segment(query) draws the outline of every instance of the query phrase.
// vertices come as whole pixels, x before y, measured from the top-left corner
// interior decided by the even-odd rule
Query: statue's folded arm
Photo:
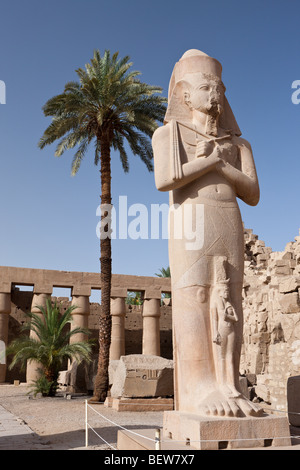
[[[172,125],[169,124],[157,129],[153,135],[152,142],[154,155],[155,181],[157,189],[161,191],[170,191],[184,186],[214,169],[220,160],[216,153],[212,153],[209,157],[205,158],[194,158],[196,159],[180,165],[180,176],[176,175],[173,168],[174,162],[172,157],[173,151],[171,147],[171,138],[170,134]]]
[[[237,196],[249,205],[254,206],[258,203],[260,195],[259,185],[256,171],[251,148],[250,144],[245,139],[237,138],[237,143],[240,153],[241,170],[238,169],[226,162],[222,161],[217,165],[218,172],[224,176],[227,180],[235,189]]]

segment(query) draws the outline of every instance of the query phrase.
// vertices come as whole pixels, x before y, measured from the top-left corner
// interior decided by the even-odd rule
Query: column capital
[[[90,305],[89,296],[87,295],[74,295],[73,293],[71,305],[76,307],[72,313],[74,315],[89,315],[90,313]]]
[[[161,305],[161,299],[156,298],[153,298],[149,299],[144,299],[142,316],[145,317],[160,317],[161,313],[160,307]]]
[[[123,297],[113,297],[115,298],[111,298],[111,315],[114,316],[125,316],[126,314],[126,309],[125,298]]]
[[[10,295],[11,291],[11,287],[12,288],[11,284],[13,283],[5,281],[0,281],[0,292],[3,293],[9,293]]]
[[[41,312],[39,308],[40,307],[46,308],[46,301],[49,299],[51,299],[51,294],[47,293],[37,293],[37,292],[33,294],[33,295],[31,307],[31,312],[33,313],[37,313],[41,314]]]

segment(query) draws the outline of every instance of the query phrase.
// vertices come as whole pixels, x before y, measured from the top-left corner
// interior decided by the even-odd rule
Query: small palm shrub
[[[40,377],[34,381],[33,382],[30,387],[28,394],[33,392],[33,396],[35,396],[40,393],[43,397],[55,396],[58,386],[57,380],[49,382],[49,381],[46,377],[43,370],[39,368]]]
[[[34,390],[34,394],[40,393],[44,396],[54,396],[58,387],[58,377],[64,361],[67,359],[71,361],[75,360],[79,363],[83,360],[87,362],[91,362],[92,345],[92,341],[76,342],[70,344],[70,339],[74,334],[83,333],[89,336],[89,331],[79,327],[66,331],[66,325],[72,322],[72,313],[77,306],[70,306],[62,315],[56,301],[53,305],[50,299],[46,301],[46,309],[40,306],[41,315],[32,312],[27,314],[29,320],[22,328],[23,332],[32,330],[36,334],[36,338],[32,338],[27,335],[23,335],[13,341],[9,346],[7,350],[7,355],[13,355],[12,361],[10,365],[11,370],[18,362],[24,370],[28,361],[35,361],[39,363],[41,367],[39,370],[40,377],[33,383]]]

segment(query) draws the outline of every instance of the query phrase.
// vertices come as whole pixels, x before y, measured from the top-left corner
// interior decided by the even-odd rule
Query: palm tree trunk
[[[50,386],[48,393],[47,392],[46,396],[55,396],[58,386],[58,379],[59,373],[57,369],[57,367],[50,367],[52,366],[45,368],[44,373],[46,380],[49,382]]]
[[[111,339],[111,316],[110,312],[111,292],[111,278],[112,270],[111,247],[110,224],[106,223],[102,229],[104,232],[100,240],[100,249],[101,287],[101,312],[99,320],[99,347],[98,368],[96,377],[95,377],[93,401],[104,401],[107,395],[109,384],[108,370],[109,364],[109,354]],[[101,205],[107,204],[111,206],[111,173],[110,150],[109,140],[102,136],[100,137],[101,158]],[[107,219],[111,217],[111,210],[101,215]]]

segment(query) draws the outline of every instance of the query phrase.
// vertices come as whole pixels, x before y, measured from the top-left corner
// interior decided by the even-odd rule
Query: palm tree
[[[14,355],[10,365],[10,369],[20,362],[22,368],[25,368],[27,361],[36,361],[41,365],[40,372],[41,377],[37,380],[37,384],[48,383],[46,395],[54,396],[58,386],[58,376],[65,359],[90,362],[92,346],[89,341],[69,343],[71,337],[79,333],[89,334],[89,332],[79,327],[66,331],[66,325],[72,321],[72,312],[77,307],[71,306],[61,315],[56,301],[53,306],[50,299],[46,301],[46,310],[42,307],[38,307],[42,315],[31,313],[26,314],[31,320],[22,327],[22,331],[34,331],[36,338],[32,338],[25,335],[14,340],[7,349],[7,353]]]
[[[156,276],[161,277],[171,277],[170,271],[170,267],[169,266],[166,268],[162,268],[160,269],[160,273],[155,273]]]
[[[108,372],[111,329],[110,303],[111,285],[111,243],[110,230],[111,186],[111,148],[119,152],[122,165],[125,172],[130,170],[125,144],[126,140],[133,154],[139,156],[149,171],[153,171],[151,137],[159,122],[163,121],[167,99],[158,95],[163,89],[143,83],[138,78],[139,72],[129,70],[132,65],[127,56],[120,60],[117,52],[112,55],[107,49],[103,56],[96,50],[90,64],[85,64],[85,70],[80,68],[76,71],[80,81],[67,82],[63,93],[53,97],[43,106],[44,116],[52,116],[52,121],[40,140],[39,145],[41,149],[59,139],[55,155],[60,157],[65,150],[77,147],[72,163],[72,175],[76,174],[90,144],[94,141],[95,151],[94,164],[100,164],[101,203],[103,210],[101,215],[100,256],[101,284],[101,312],[99,320],[99,350],[98,369],[94,384],[94,396],[91,401],[102,401],[106,398],[108,387]]]
[[[171,277],[170,266],[166,267],[168,268],[162,268],[158,271],[160,271],[160,273],[155,273],[156,276],[164,278],[169,277]],[[171,298],[171,294],[169,293],[165,293],[162,295],[162,299],[170,299]],[[163,300],[162,301],[161,303],[163,304]]]

